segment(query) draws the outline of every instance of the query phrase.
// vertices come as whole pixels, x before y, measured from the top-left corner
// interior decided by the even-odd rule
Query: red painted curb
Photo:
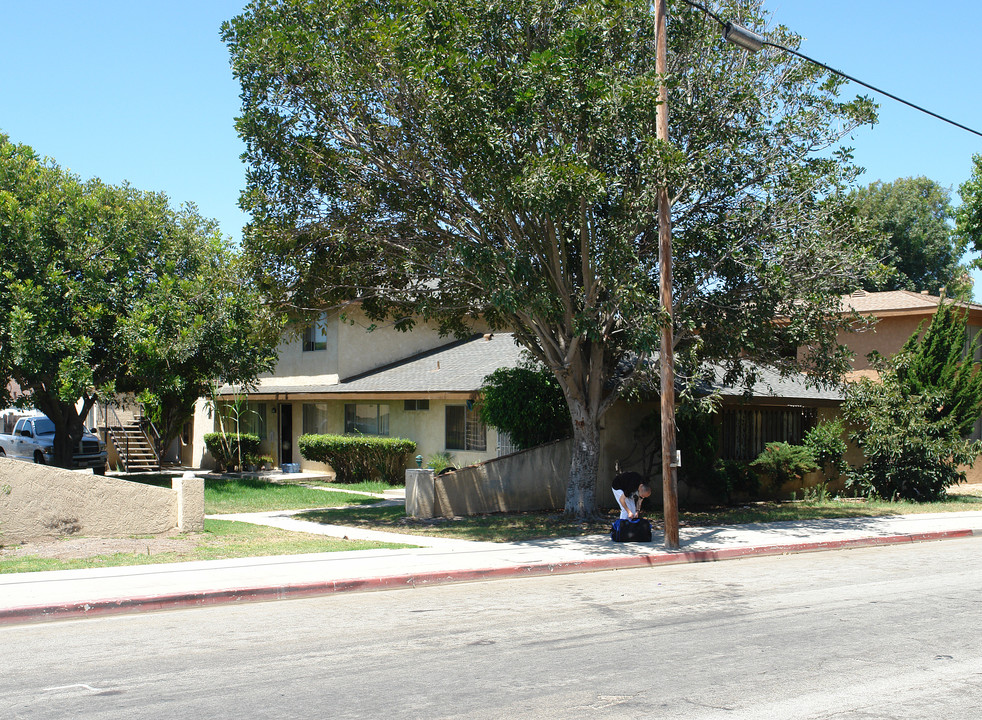
[[[972,537],[976,534],[971,530],[954,530],[880,537],[697,551],[665,551],[644,555],[597,558],[556,563],[539,563],[505,567],[419,573],[370,578],[338,580],[290,585],[179,593],[88,602],[18,607],[0,610],[0,626],[51,620],[58,620],[225,604],[321,596],[341,592],[383,590],[475,581],[647,567],[666,565],[727,560],[753,556],[770,556]]]

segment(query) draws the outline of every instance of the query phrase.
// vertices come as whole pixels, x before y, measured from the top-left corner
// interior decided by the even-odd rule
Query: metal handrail
[[[120,443],[116,429],[123,427],[121,421],[116,413],[115,408],[107,403],[103,403],[103,412],[104,426],[109,437],[111,437],[114,445],[117,449],[116,455],[122,463],[125,472],[129,472],[129,436],[123,433],[124,444],[125,446],[123,455],[122,457],[118,451]],[[111,411],[114,423],[109,423],[109,414]]]
[[[108,403],[103,403],[104,426],[112,439],[125,472],[130,472],[130,449],[129,434],[117,432],[125,427],[114,407]],[[144,425],[149,425],[155,435],[159,438],[159,434],[150,420],[143,415],[142,404],[139,408],[140,414],[136,424],[146,440],[154,459],[158,471],[161,466],[160,456],[154,442],[147,434]],[[118,452],[121,444],[123,448],[123,456]],[[113,423],[108,422],[110,412],[112,416]],[[119,439],[122,434],[122,441]]]

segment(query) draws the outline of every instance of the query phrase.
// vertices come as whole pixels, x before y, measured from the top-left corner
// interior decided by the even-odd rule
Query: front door
[[[292,446],[292,438],[293,434],[292,425],[293,413],[291,404],[281,404],[279,410],[280,425],[279,429],[280,445],[280,467],[287,463],[293,463]]]

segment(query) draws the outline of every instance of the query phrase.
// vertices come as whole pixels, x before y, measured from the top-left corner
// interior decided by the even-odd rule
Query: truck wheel
[[[105,465],[101,466],[93,467],[93,472],[95,475],[104,476],[106,473],[106,466]]]
[[[38,450],[34,454],[34,462],[37,464],[44,465],[45,461],[44,456],[42,452]]]
[[[5,457],[5,452],[3,448],[1,446],[0,448],[0,457]]]

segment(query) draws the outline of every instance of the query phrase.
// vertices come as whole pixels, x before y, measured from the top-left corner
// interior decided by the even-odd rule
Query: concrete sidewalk
[[[614,544],[605,536],[552,539],[506,544],[419,537],[296,521],[288,511],[221,516],[229,519],[351,538],[413,544],[416,548],[297,555],[95,569],[0,575],[0,625],[239,602],[307,597],[345,591],[411,588],[434,584],[654,566],[969,537],[982,534],[982,512],[946,513],[681,529],[681,550],[666,551],[657,535],[650,544]]]

